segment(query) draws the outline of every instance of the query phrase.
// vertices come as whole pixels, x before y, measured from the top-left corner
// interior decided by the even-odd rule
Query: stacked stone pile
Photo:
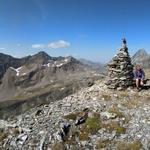
[[[116,89],[121,90],[126,88],[132,85],[133,85],[133,66],[131,62],[131,59],[129,55],[128,50],[125,39],[123,39],[123,42],[122,47],[119,51],[117,55],[116,54],[108,64],[108,75],[107,84],[108,88],[112,89]]]

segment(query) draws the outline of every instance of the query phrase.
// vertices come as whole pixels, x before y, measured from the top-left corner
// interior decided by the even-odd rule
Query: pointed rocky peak
[[[42,51],[39,52],[31,57],[35,58],[39,58],[50,59],[51,58],[46,52]]]
[[[63,57],[59,56],[61,57],[56,57],[52,59],[55,60],[51,62],[54,63],[53,66],[59,67],[66,66],[64,67],[69,67],[67,68],[68,70],[70,65],[71,68],[71,66],[74,67],[77,67],[75,66],[79,64],[82,65],[82,63],[78,61],[78,60],[71,56]]]
[[[31,56],[31,57],[27,63],[26,65],[30,64],[34,64],[32,63],[37,64],[45,64],[49,62],[50,59],[51,61],[52,57],[49,56],[46,52],[42,51],[41,51],[36,54]]]
[[[71,56],[67,56],[65,59],[66,62],[68,60],[70,62],[78,62],[78,60]]]
[[[77,59],[71,56],[63,57],[59,56],[61,57],[56,57],[53,59],[57,62],[64,62],[65,64],[70,63],[80,63]]]
[[[140,59],[140,57],[144,58],[148,56],[148,52],[147,54],[146,50],[142,49],[140,49],[133,55],[133,59],[139,57]]]
[[[150,59],[150,55],[143,49],[141,49],[137,51],[132,57],[132,63],[135,64],[140,64],[146,66],[144,65],[148,66],[146,65],[148,61],[146,61]],[[145,65],[145,63],[146,63],[146,64]]]

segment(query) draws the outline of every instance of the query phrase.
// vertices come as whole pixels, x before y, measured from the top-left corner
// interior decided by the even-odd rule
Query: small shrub
[[[97,149],[101,149],[106,147],[109,143],[110,145],[110,140],[98,140],[96,146]]]
[[[83,140],[84,139],[88,139],[89,135],[89,134],[93,134],[97,132],[101,127],[101,125],[100,114],[98,113],[94,113],[90,116],[92,117],[87,117],[87,118],[85,123],[80,125],[78,129],[79,129],[80,133],[79,131],[79,138]]]
[[[116,133],[120,135],[121,134],[125,134],[126,132],[126,128],[122,127],[123,126],[118,126],[116,129]]]
[[[86,123],[87,127],[93,132],[95,132],[101,128],[101,124],[100,124],[99,120],[98,120],[95,118],[87,118]]]
[[[99,113],[93,113],[93,117],[88,117],[86,121],[86,125],[88,129],[89,129],[91,133],[95,133],[96,132],[101,128],[101,124],[100,115]]]

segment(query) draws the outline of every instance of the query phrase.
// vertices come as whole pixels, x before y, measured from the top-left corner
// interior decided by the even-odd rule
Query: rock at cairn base
[[[129,55],[128,50],[125,39],[123,39],[122,46],[122,47],[119,51],[117,55],[116,54],[108,64],[108,78],[106,84],[110,89],[116,89],[120,90],[125,89],[128,87],[133,85],[133,66],[131,62],[131,59]]]

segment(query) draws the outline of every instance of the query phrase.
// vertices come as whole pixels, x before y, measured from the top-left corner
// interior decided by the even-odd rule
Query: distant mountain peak
[[[148,54],[145,49],[140,49],[134,54],[136,55],[143,56],[147,56]]]
[[[49,55],[44,51],[40,51],[36,54],[43,55]]]
[[[32,56],[35,57],[45,57],[50,58],[50,56],[44,51],[40,51],[34,55]]]
[[[132,63],[135,64],[139,64],[144,67],[147,68],[149,65],[150,55],[147,53],[145,49],[140,49],[133,55],[132,59]]]
[[[48,63],[48,62],[52,57],[49,56],[46,52],[42,51],[39,52],[31,56],[29,62],[28,60],[27,65],[30,64],[34,63],[37,64],[43,64]]]
[[[145,59],[149,56],[145,49],[139,49],[133,56],[132,58],[133,62],[138,61]]]
[[[71,56],[67,56],[66,59],[68,59],[70,61],[77,61],[77,59],[75,59],[75,58]]]

